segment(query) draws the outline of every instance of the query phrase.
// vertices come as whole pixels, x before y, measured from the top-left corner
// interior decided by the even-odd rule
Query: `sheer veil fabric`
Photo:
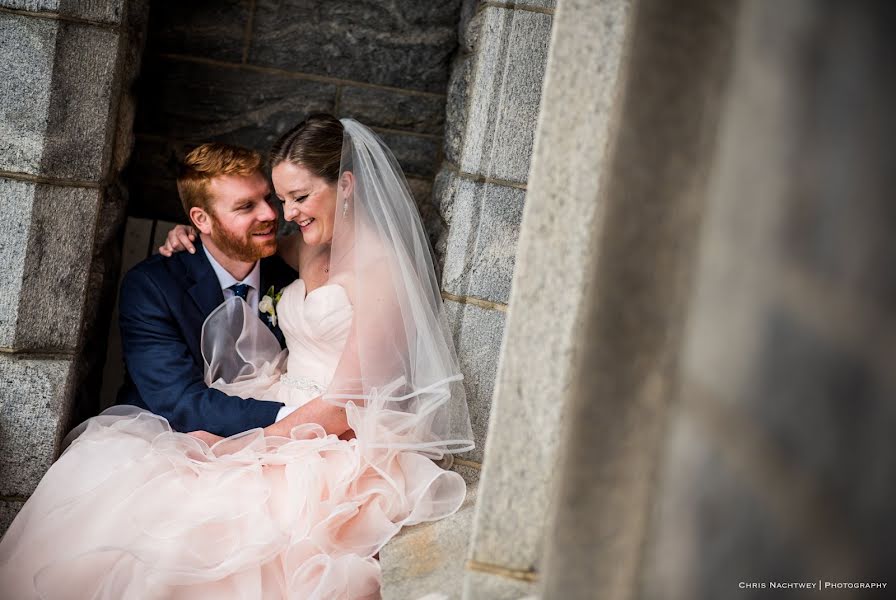
[[[325,382],[324,400],[346,407],[350,423],[360,441],[372,448],[413,450],[437,459],[445,454],[472,450],[473,438],[458,360],[447,328],[442,301],[422,223],[404,177],[392,153],[372,131],[352,119],[343,119],[344,134],[333,238],[330,253],[329,279],[325,285],[344,288],[354,313],[345,348],[329,381]],[[202,333],[207,382],[233,394],[242,390],[239,383],[271,372],[271,366],[281,360],[273,336],[252,319],[245,318],[238,304],[224,305],[208,318]]]
[[[354,308],[354,321],[346,355],[342,359],[324,398],[348,406],[350,419],[362,431],[377,432],[367,441],[374,446],[413,449],[434,457],[473,449],[473,438],[458,360],[447,328],[440,291],[434,273],[433,262],[420,217],[401,170],[389,149],[367,128],[353,120],[343,118],[344,138],[330,266],[330,282],[345,285]]]

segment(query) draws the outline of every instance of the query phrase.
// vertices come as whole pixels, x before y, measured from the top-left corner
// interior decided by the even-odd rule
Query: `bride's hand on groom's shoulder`
[[[193,243],[196,237],[195,229],[190,226],[180,225],[176,225],[168,234],[164,245],[159,248],[159,253],[166,257],[170,257],[175,253],[185,250],[191,253],[195,253],[195,247]]]

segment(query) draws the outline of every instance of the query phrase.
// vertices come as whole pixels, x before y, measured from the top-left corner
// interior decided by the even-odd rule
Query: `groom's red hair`
[[[248,176],[261,171],[262,159],[259,153],[246,148],[220,143],[205,143],[188,153],[181,165],[177,180],[177,188],[185,213],[189,216],[190,208],[197,207],[212,213],[209,201],[208,184],[215,177],[226,175]]]

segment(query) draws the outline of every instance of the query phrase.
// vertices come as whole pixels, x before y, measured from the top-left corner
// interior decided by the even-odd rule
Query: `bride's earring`
[[[347,218],[348,208],[348,198],[344,199],[343,208],[343,218]]]

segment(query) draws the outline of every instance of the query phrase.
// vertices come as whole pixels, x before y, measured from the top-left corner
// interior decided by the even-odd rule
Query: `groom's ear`
[[[211,220],[209,214],[204,209],[197,207],[192,207],[189,212],[189,217],[195,228],[203,234],[210,235],[211,231]]]

